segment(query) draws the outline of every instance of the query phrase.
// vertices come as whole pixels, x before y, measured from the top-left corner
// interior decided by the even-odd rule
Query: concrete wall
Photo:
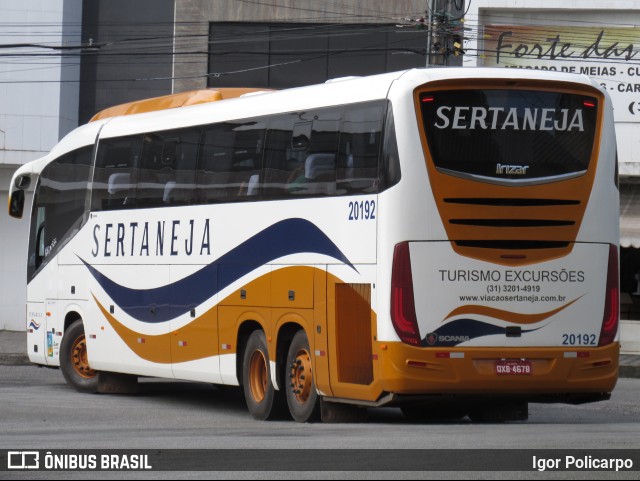
[[[0,84],[0,164],[19,165],[42,156],[65,134],[77,125],[79,57],[63,57],[58,50],[33,46],[3,49],[3,54],[21,54],[26,56],[6,58],[0,65],[0,78],[5,82],[16,82]],[[4,26],[0,31],[0,44],[31,43],[50,46],[78,44],[80,40],[81,0],[23,0],[19,2],[0,2],[0,17]],[[62,82],[75,79],[76,83]],[[61,29],[63,23],[70,26]],[[13,23],[17,26],[9,28]]]
[[[18,2],[0,2],[0,15],[2,26],[0,33],[0,44],[30,43],[38,45],[3,49],[3,54],[20,54],[15,57],[4,57],[0,67],[0,135],[0,329],[23,330],[26,298],[26,257],[28,233],[28,220],[17,221],[7,215],[7,201],[9,184],[14,171],[21,165],[44,155],[67,133],[77,126],[79,77],[79,51],[69,51],[70,55],[60,55],[60,51],[43,46],[79,46],[82,4],[81,0],[22,0]],[[29,195],[28,206],[32,202]]]

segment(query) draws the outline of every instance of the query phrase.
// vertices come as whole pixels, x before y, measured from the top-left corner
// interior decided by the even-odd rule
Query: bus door
[[[58,277],[58,266],[56,260],[50,257],[57,241],[46,217],[47,206],[38,204],[38,198],[37,194],[35,198],[36,205],[33,212],[31,234],[28,256],[28,268],[29,282],[27,290],[27,317],[28,351],[31,362],[53,365],[57,365],[57,355],[62,332],[56,333],[57,307],[57,285],[55,281]],[[35,273],[45,270],[47,274],[34,277]]]
[[[376,341],[377,331],[377,321],[375,313],[375,265],[357,265],[358,272],[348,266],[341,266],[328,266],[327,287],[327,311],[328,351],[331,390],[334,397],[368,401],[376,401],[382,392],[377,360],[379,355]]]

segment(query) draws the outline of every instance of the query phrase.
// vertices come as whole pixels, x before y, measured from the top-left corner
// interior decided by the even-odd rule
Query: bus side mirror
[[[9,198],[9,215],[14,218],[21,219],[23,215],[25,199],[25,191],[31,183],[31,176],[24,174],[15,178]]]
[[[16,190],[11,193],[9,200],[9,215],[14,218],[21,219],[23,214],[25,199],[25,190]]]

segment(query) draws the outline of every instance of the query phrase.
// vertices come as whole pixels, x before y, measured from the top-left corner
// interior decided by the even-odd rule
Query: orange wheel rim
[[[82,335],[75,340],[72,347],[72,360],[73,366],[77,374],[86,379],[92,378],[96,375],[96,371],[92,369],[89,365],[86,344],[86,339],[84,335]]]
[[[311,359],[309,352],[305,349],[300,349],[296,354],[296,356],[291,366],[291,370],[290,374],[292,391],[296,400],[300,403],[303,404],[307,402],[312,392],[312,385],[313,375]]]
[[[256,350],[252,355],[250,362],[249,375],[249,385],[252,396],[255,402],[259,403],[263,401],[267,392],[268,380],[268,376],[267,361],[264,355],[260,350]]]

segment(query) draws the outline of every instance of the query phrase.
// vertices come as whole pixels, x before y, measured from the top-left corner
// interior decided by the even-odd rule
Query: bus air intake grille
[[[523,207],[565,206],[568,205],[580,205],[580,200],[562,199],[549,199],[527,198],[446,198],[442,200],[449,204],[476,205],[485,206]]]
[[[571,226],[575,224],[575,221],[567,220],[523,219],[450,219],[449,222],[456,225],[479,226],[486,227],[505,228],[552,227]]]
[[[562,241],[519,240],[460,240],[455,242],[456,246],[463,247],[506,250],[524,250],[547,249],[564,249],[568,247],[570,243]]]

